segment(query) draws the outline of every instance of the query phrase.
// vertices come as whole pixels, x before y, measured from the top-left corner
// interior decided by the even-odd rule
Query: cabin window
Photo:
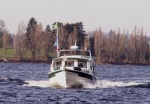
[[[66,61],[65,64],[67,66],[71,66],[69,67],[74,66],[74,61]]]
[[[54,61],[53,65],[54,69],[54,70],[58,70],[61,66],[61,61]]]
[[[87,62],[85,61],[79,61],[78,64],[79,67],[83,68],[87,68]]]

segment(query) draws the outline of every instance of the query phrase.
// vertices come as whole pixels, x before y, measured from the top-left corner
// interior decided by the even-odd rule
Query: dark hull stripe
[[[66,71],[78,74],[78,76],[86,78],[93,80],[95,80],[97,79],[93,76],[89,74],[81,72],[82,71],[70,70],[65,69]]]
[[[55,76],[55,74],[61,72],[63,70],[57,70],[59,71],[55,71],[49,74],[48,75],[49,78],[51,78]]]

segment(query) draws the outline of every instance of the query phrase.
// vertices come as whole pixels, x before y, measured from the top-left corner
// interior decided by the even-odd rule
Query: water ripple
[[[97,65],[96,69],[96,74],[99,79],[95,85],[89,85],[89,86],[85,88],[75,89],[71,88],[67,89],[55,88],[50,88],[47,74],[49,71],[49,66],[48,64],[44,64],[22,63],[0,63],[0,104],[149,104],[150,100],[150,90],[149,92],[150,84],[150,73],[149,66],[135,66],[129,65],[125,66],[119,65]]]

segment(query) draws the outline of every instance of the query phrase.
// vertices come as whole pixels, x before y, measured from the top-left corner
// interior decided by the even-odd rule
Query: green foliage
[[[29,21],[27,28],[26,27],[26,32],[25,36],[26,36],[25,40],[24,40],[26,43],[25,47],[31,51],[33,60],[35,59],[36,49],[37,46],[36,41],[37,43],[36,37],[37,39],[36,35],[41,33],[36,32],[38,33],[35,32],[39,30],[35,30],[39,28],[37,28],[37,20],[36,22],[35,18],[32,17]]]
[[[31,32],[31,28],[32,30],[37,23],[37,20],[36,22],[35,18],[32,17],[29,21],[28,25],[26,29],[26,35],[29,40],[30,40],[30,36],[29,38]]]

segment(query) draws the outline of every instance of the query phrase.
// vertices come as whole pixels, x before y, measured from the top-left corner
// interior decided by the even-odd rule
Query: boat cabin
[[[53,59],[51,66],[51,71],[53,71],[65,69],[73,70],[82,71],[87,73],[91,73],[91,75],[94,71],[94,61],[90,60],[88,59],[90,58],[86,58],[82,56],[60,56],[62,57]]]

